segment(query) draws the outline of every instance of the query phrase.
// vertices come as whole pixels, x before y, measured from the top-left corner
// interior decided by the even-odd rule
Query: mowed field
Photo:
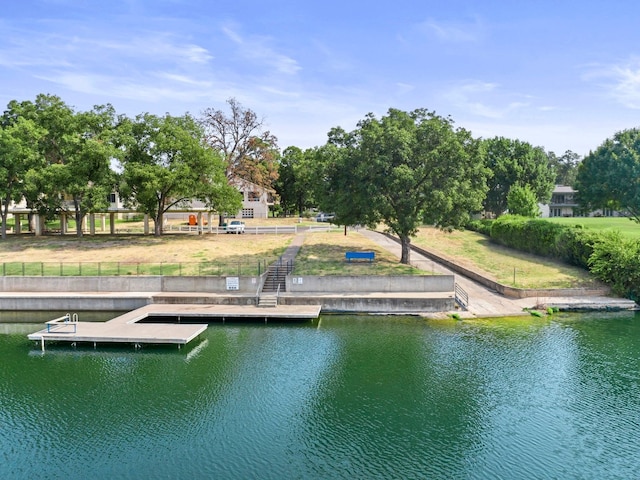
[[[200,235],[184,232],[166,234],[161,237],[127,234],[86,236],[80,239],[71,234],[63,236],[55,235],[40,237],[11,235],[4,241],[0,241],[0,263],[37,262],[89,263],[93,262],[186,263],[209,262],[254,264],[275,261],[293,240],[294,234],[248,234],[240,235],[208,234]],[[526,254],[493,244],[486,237],[471,231],[458,231],[447,233],[437,229],[424,227],[412,243],[436,252],[462,265],[476,270],[504,284],[524,288],[560,288],[593,286],[598,284],[586,271],[544,258]],[[346,237],[341,228],[331,232],[308,232],[295,264],[295,273],[302,275],[405,275],[428,273],[398,263],[398,258],[352,229]],[[372,264],[363,262],[347,263],[343,257],[348,250],[373,250],[377,260]],[[297,220],[266,219],[259,222],[268,225],[297,223]],[[607,220],[575,218],[562,220],[592,221],[602,229],[615,228],[615,223],[605,226],[597,221]],[[613,219],[628,227],[636,226],[627,219]]]
[[[635,239],[640,238],[640,224],[626,217],[554,217],[552,218],[546,218],[548,221],[565,225],[580,225],[585,228],[596,231],[619,231],[625,237]]]
[[[213,261],[225,263],[261,261],[265,259],[275,259],[281,254],[291,241],[293,234],[267,235],[202,235],[182,233],[178,234],[167,234],[160,237],[137,235],[107,235],[85,236],[80,239],[72,235],[59,236],[53,235],[40,237],[26,236],[8,236],[7,240],[0,242],[0,262],[134,262],[147,263],[170,262],[192,262]]]
[[[450,233],[431,227],[422,227],[413,243],[428,250],[432,251],[465,267],[477,271],[502,284],[522,288],[573,288],[597,286],[598,282],[585,270],[545,258],[525,253],[492,243],[486,236],[470,231],[454,231]]]

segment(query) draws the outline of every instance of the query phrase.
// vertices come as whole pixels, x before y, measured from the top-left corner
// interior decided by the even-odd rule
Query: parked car
[[[331,213],[324,213],[320,212],[316,217],[316,221],[319,222],[332,222],[335,217],[335,214]]]
[[[225,230],[226,228],[226,233],[230,233],[241,234],[245,233],[245,226],[244,222],[235,220],[227,224]]]

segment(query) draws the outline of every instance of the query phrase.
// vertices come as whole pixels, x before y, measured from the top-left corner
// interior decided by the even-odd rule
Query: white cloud
[[[624,63],[611,65],[601,65],[597,64],[588,66],[589,71],[582,78],[587,81],[594,81],[605,91],[607,95],[626,107],[632,109],[640,109],[640,59],[634,57]]]

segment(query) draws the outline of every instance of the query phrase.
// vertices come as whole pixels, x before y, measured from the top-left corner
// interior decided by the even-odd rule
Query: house
[[[553,217],[572,217],[576,216],[601,217],[599,216],[613,217],[626,216],[623,212],[607,209],[598,209],[588,213],[586,215],[581,211],[580,206],[577,202],[576,192],[572,187],[563,185],[556,185],[553,190],[551,199],[548,205],[540,204],[541,216],[546,218]]]
[[[553,190],[550,202],[548,205],[541,205],[542,217],[572,217],[577,215],[579,205],[577,203],[575,197],[577,192],[572,187],[563,185],[556,185]]]
[[[237,176],[230,180],[230,184],[236,186],[243,196],[242,203],[242,209],[234,216],[242,218],[268,218],[269,214],[269,208],[275,205],[276,201],[276,194],[275,190],[258,185],[247,180],[242,179]]]

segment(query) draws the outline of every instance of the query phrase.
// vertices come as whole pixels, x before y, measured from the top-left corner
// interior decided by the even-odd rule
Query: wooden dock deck
[[[46,341],[103,343],[128,343],[136,345],[149,344],[175,344],[179,347],[190,342],[207,329],[207,323],[194,323],[194,321],[204,322],[214,319],[258,319],[266,321],[273,318],[297,320],[318,318],[320,311],[320,305],[304,306],[280,306],[273,308],[260,308],[252,306],[184,304],[178,305],[167,304],[163,305],[153,304],[132,311],[105,322],[91,322],[73,321],[76,317],[66,316],[47,322],[47,328],[28,335],[29,340],[40,341],[43,352]],[[153,317],[174,317],[177,323],[153,323]]]

